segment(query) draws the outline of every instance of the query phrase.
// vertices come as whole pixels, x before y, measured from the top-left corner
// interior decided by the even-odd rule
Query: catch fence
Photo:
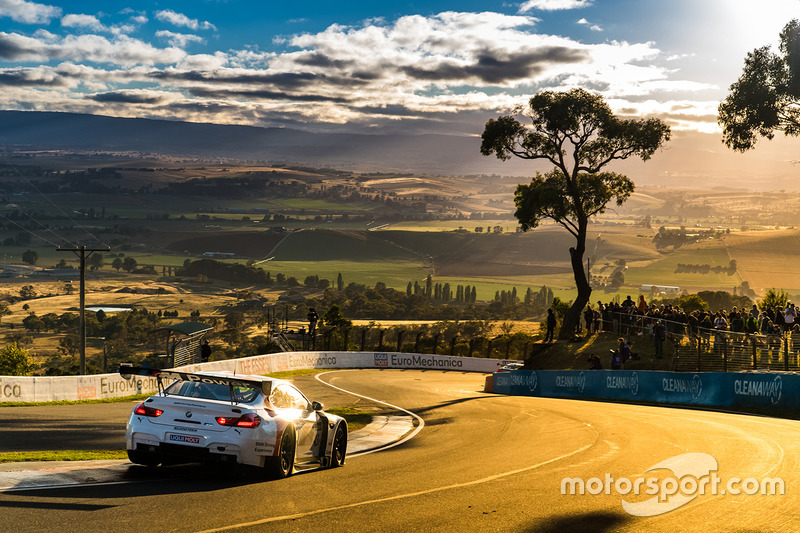
[[[800,332],[790,332],[770,334],[748,333],[694,326],[683,322],[660,319],[644,315],[624,313],[607,313],[595,322],[594,326],[628,339],[641,339],[652,344],[652,331],[656,320],[661,320],[665,328],[666,336],[665,344],[673,348],[672,370],[692,372],[757,370],[800,371]]]

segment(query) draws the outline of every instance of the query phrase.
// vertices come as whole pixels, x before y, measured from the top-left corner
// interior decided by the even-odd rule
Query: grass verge
[[[618,335],[607,332],[600,332],[584,338],[578,338],[573,341],[558,341],[549,345],[541,344],[536,346],[533,355],[526,360],[525,369],[534,370],[585,370],[589,369],[588,356],[592,353],[596,353],[601,360],[604,368],[610,368],[610,351],[618,348]],[[670,371],[674,349],[668,342],[664,347],[665,355],[664,359],[654,360],[654,348],[649,336],[624,335],[631,345],[632,351],[637,353],[641,359],[628,361],[625,366],[625,370],[651,370]]]
[[[75,461],[98,460],[108,460],[127,459],[127,455],[126,450],[93,450],[89,451],[79,450],[61,450],[59,451],[10,452],[0,453],[0,463],[27,462],[50,461]]]
[[[99,399],[94,399],[71,401],[64,400],[60,401],[36,402],[6,402],[0,403],[0,407],[15,407],[38,406],[74,405],[83,404],[97,404],[110,403],[131,402],[145,399],[153,394],[142,394],[140,395],[136,395],[113,398]]]
[[[348,432],[352,432],[363,428],[372,421],[372,413],[360,410],[355,407],[337,407],[324,410],[329,413],[343,417],[347,422],[348,428]]]

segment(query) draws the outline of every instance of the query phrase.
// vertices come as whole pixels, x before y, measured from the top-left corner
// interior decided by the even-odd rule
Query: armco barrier
[[[518,370],[494,374],[493,391],[500,394],[581,399],[622,400],[632,402],[752,409],[797,410],[800,406],[800,374],[742,372],[681,373],[654,371],[597,370],[579,371],[540,371]]]
[[[231,371],[240,374],[268,374],[274,372],[300,369],[323,368],[339,369],[352,368],[381,368],[447,370],[469,372],[492,372],[511,360],[490,359],[421,354],[368,352],[286,352],[182,366],[178,368],[185,371]],[[104,399],[156,392],[158,387],[156,378],[137,376],[125,381],[119,374],[101,374],[99,375],[47,377],[12,377],[0,376],[0,402],[28,402],[93,399]]]

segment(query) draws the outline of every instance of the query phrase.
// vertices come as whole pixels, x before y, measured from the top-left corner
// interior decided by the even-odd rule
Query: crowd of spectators
[[[589,305],[583,313],[583,326],[589,334],[602,330],[627,334],[644,330],[651,335],[658,333],[659,325],[663,326],[665,335],[695,336],[713,330],[745,334],[778,335],[791,332],[800,332],[800,318],[794,303],[788,302],[785,309],[766,304],[761,310],[754,303],[750,309],[738,309],[735,305],[729,310],[720,309],[716,311],[696,310],[688,312],[675,305],[668,304],[656,305],[648,305],[643,295],[639,297],[639,301],[635,303],[629,295],[623,302],[603,303],[599,300],[595,306]]]
[[[659,359],[664,356],[663,345],[668,338],[677,345],[688,336],[692,343],[699,343],[715,350],[723,350],[726,342],[733,348],[745,346],[748,336],[759,335],[759,344],[769,349],[780,349],[782,336],[786,335],[794,345],[800,341],[800,319],[797,307],[791,301],[781,306],[765,304],[760,308],[754,304],[748,309],[732,306],[730,310],[720,309],[716,311],[700,310],[687,311],[676,305],[666,304],[648,304],[642,295],[636,302],[629,295],[624,301],[605,303],[598,301],[596,305],[590,305],[584,310],[582,323],[577,332],[582,334],[581,325],[590,334],[601,330],[619,335],[620,348],[612,353],[622,354],[622,365],[626,360],[624,347],[629,346],[634,337],[644,337],[652,342],[654,358]]]

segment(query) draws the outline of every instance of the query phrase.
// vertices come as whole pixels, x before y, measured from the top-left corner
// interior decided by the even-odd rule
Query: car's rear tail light
[[[134,410],[134,414],[141,415],[151,417],[157,417],[161,415],[163,411],[159,409],[147,406],[143,403],[139,403]]]
[[[262,418],[253,413],[248,413],[237,418],[235,417],[217,417],[216,420],[220,425],[227,426],[231,426],[251,428],[259,426]]]

